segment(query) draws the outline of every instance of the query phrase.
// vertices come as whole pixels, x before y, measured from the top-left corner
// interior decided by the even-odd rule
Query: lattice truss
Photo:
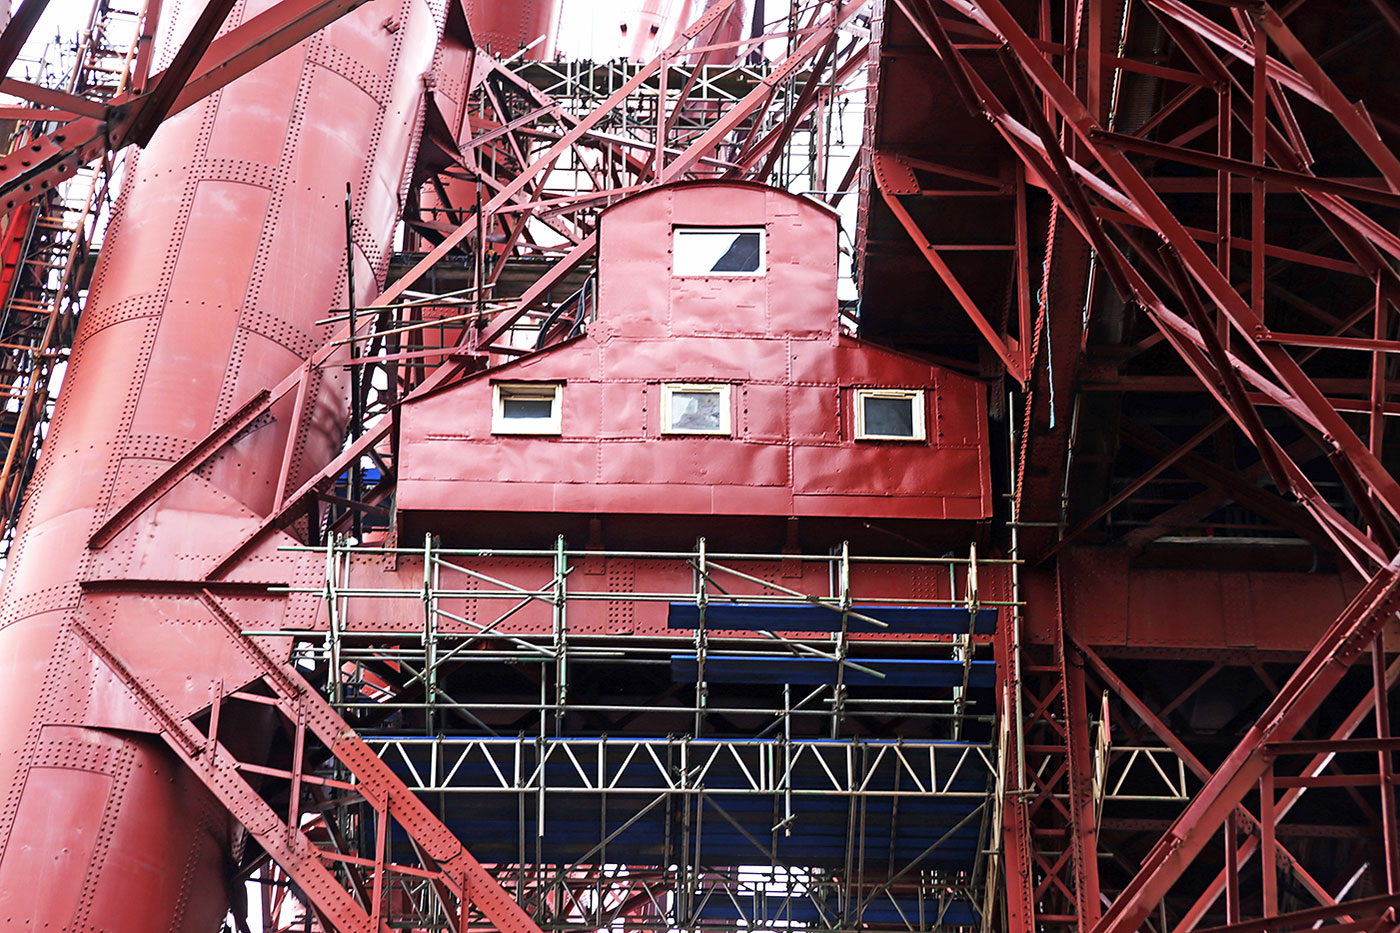
[[[645,566],[674,565],[685,585],[674,592],[628,585],[632,555],[593,551],[489,551],[340,546],[331,540],[323,550],[298,552],[325,562],[325,582],[292,590],[316,601],[315,626],[298,631],[294,661],[391,769],[464,837],[544,929],[731,929],[744,927],[858,929],[871,924],[912,931],[974,924],[988,895],[984,885],[1000,753],[990,742],[995,709],[987,685],[990,634],[942,636],[901,649],[946,656],[959,674],[948,689],[929,691],[836,682],[763,694],[707,680],[711,659],[798,657],[831,661],[854,675],[881,675],[869,652],[887,653],[896,643],[867,643],[798,636],[737,637],[723,631],[675,632],[645,628],[620,636],[598,619],[626,619],[658,602],[818,603],[837,619],[846,605],[890,601],[879,585],[880,558],[793,556],[834,588],[809,593],[810,583],[768,580],[782,555],[653,554]],[[911,604],[965,610],[970,623],[1011,606],[1000,586],[976,582],[1008,565],[972,557],[925,561],[929,596]],[[363,805],[350,800],[322,812],[342,829],[344,846],[365,849]],[[676,685],[667,672],[679,652],[695,661],[694,685]]]
[[[1021,512],[1050,519],[1035,560],[1052,556],[1073,539],[1102,533],[1104,518],[1170,470],[1213,488],[1149,520],[1139,548],[1167,529],[1202,520],[1231,497],[1275,529],[1319,543],[1368,583],[1294,670],[1261,674],[1266,692],[1240,744],[1202,759],[1167,726],[1162,702],[1142,702],[1119,670],[1068,637],[1020,656],[1022,723],[1013,787],[1022,791],[1006,808],[1007,922],[1015,929],[1188,930],[1219,910],[1231,929],[1395,929],[1397,851],[1384,627],[1397,609],[1399,489],[1386,419],[1393,415],[1400,168],[1395,106],[1382,77],[1395,53],[1400,24],[1389,4],[1215,2],[1034,3],[891,0],[969,113],[981,119],[1050,207],[1040,286],[1024,295],[1038,319],[1034,348],[1010,339],[974,293],[961,304],[1011,374],[1027,387],[1023,455],[1044,466],[1046,437],[1062,445],[1072,432],[1096,451],[1121,441],[1146,456],[1146,470],[1097,500],[1036,501],[1028,490],[1046,491],[1023,462],[1017,479]],[[1096,681],[1174,755],[1186,769],[1160,768],[1173,792],[1142,826],[1160,840],[1133,862],[1099,850],[1107,777],[1084,711],[1098,706],[1087,685]],[[1355,866],[1319,866],[1279,845],[1280,822],[1307,788],[1380,786],[1356,803],[1374,816],[1384,879],[1376,896],[1357,896]],[[1211,409],[1172,436],[1118,418],[1089,422],[1077,408],[1096,379],[1120,393],[1198,391]],[[920,185],[912,173],[905,188],[885,192],[895,215],[917,204]],[[1230,431],[1248,440],[1259,460],[1236,465]],[[1320,773],[1345,760],[1344,774]]]
[[[497,210],[498,228],[488,240],[492,262],[507,251],[500,244],[546,252],[577,243],[592,230],[597,211],[644,186],[655,171],[659,151],[662,163],[677,156],[769,78],[772,64],[760,54],[716,46],[707,52],[674,57],[667,66],[645,77],[624,98],[616,95],[649,66],[628,62],[491,62],[475,96],[469,118],[473,135],[462,143],[459,166],[442,170],[432,187],[437,203],[420,205],[420,217],[409,223],[436,241],[474,209],[475,186],[467,200],[453,199],[444,180],[482,181],[488,199],[551,147],[583,116],[600,110],[602,116],[576,144],[560,152],[546,171],[511,203]],[[864,63],[859,34],[846,33],[838,40],[845,54],[824,50],[787,77],[770,83],[764,106],[744,119],[741,129],[751,143],[723,145],[699,162],[701,173],[762,178],[785,189],[825,192],[841,178],[828,175],[850,168],[859,141],[844,142],[849,116],[860,109],[850,101],[852,78]],[[779,33],[765,41],[786,43],[788,53],[794,51],[801,32]],[[736,62],[714,65],[710,59],[721,55]]]
[[[1400,241],[1389,231],[1400,167],[1363,106],[1348,102],[1275,11],[1263,5],[1231,11],[1233,30],[1179,3],[1153,3],[1123,11],[1123,17],[1150,16],[1192,71],[1129,61],[1107,51],[1110,34],[1104,8],[1085,18],[1077,42],[1099,42],[1101,52],[1052,62],[1004,6],[949,5],[1004,41],[995,91],[981,75],[986,56],[970,62],[937,19],[917,19],[934,48],[942,49],[961,89],[1044,184],[1094,249],[1106,277],[1155,324],[1161,336],[1197,375],[1239,429],[1258,446],[1276,487],[1302,502],[1345,558],[1366,574],[1385,564],[1394,548],[1395,484],[1382,462],[1386,405],[1385,355],[1398,347],[1388,336],[1394,273],[1385,257],[1400,255]],[[1359,523],[1335,512],[1265,418],[1268,409],[1281,409],[1329,448],[1331,460],[1354,497]],[[1148,73],[1161,82],[1168,102],[1133,132],[1120,132],[1113,105],[1119,82],[1106,80],[1105,55],[1126,72]],[[1327,271],[1339,314],[1280,296],[1267,301],[1266,270],[1276,259]],[[1312,373],[1338,357],[1315,350],[1351,351],[1371,373],[1366,399],[1348,399],[1338,386],[1319,387]],[[1306,106],[1310,117],[1336,121],[1326,150],[1315,158],[1296,110]],[[1182,128],[1173,118],[1202,95],[1217,97],[1213,118]],[[1144,166],[1186,165],[1176,183],[1161,180]],[[1333,177],[1350,162],[1365,158],[1373,176]],[[1088,69],[1066,81],[1058,69],[1065,62]],[[1047,111],[1071,134],[1062,143]],[[1181,63],[1165,49],[1152,57]]]

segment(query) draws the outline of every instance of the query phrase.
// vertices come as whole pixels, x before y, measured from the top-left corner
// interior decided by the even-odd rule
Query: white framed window
[[[730,385],[725,384],[665,384],[663,388],[663,424],[662,433],[688,435],[730,435],[731,429]]]
[[[858,389],[855,393],[856,439],[920,441],[926,439],[924,390],[876,389]]]
[[[672,263],[674,276],[762,276],[765,272],[765,232],[762,226],[746,227],[673,227]]]
[[[537,435],[559,435],[561,430],[562,385],[558,383],[536,383],[500,382],[493,385],[492,433],[510,435],[526,434]]]

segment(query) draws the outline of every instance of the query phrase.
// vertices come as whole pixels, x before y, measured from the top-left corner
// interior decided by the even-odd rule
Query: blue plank
[[[840,628],[841,615],[837,612],[807,603],[785,604],[712,602],[705,609],[705,629],[713,631],[765,631],[780,632],[835,631]],[[848,632],[860,634],[886,632],[901,634],[967,634],[971,620],[967,609],[951,607],[907,606],[898,607],[858,605],[852,607],[855,612],[888,623],[887,629],[853,618],[849,619]],[[668,628],[693,630],[699,626],[699,608],[693,603],[672,602],[668,608]],[[991,635],[996,629],[997,610],[993,608],[978,609],[974,633]]]
[[[589,800],[585,805],[573,799],[548,806],[543,836],[538,837],[544,861],[566,863],[588,854],[602,836],[616,832],[606,847],[609,859],[636,864],[656,864],[663,857],[668,815],[656,810],[622,829],[645,802],[640,798],[621,803]],[[954,831],[950,815],[935,814],[915,804],[921,798],[904,798],[896,821],[889,809],[872,817],[863,850],[868,869],[881,874],[922,855],[925,867],[969,872],[976,862],[982,831],[976,819]],[[740,805],[738,800],[724,799],[724,810],[751,836],[773,847],[773,855],[786,866],[841,867],[847,858],[848,829],[844,814],[811,809],[811,798],[797,798],[791,836],[772,837],[773,802],[760,809]],[[538,828],[533,803],[521,814],[517,800],[496,796],[448,795],[438,810],[439,817],[483,860],[512,861],[521,829],[533,846]],[[713,818],[712,807],[706,804],[704,839],[700,855],[709,864],[742,865],[765,860],[749,838],[726,820]],[[402,842],[400,829],[395,828],[395,842]],[[929,846],[941,840],[939,847],[930,853]]]
[[[708,654],[706,658],[705,680],[714,683],[758,683],[816,685],[837,683],[838,662],[814,657],[765,657]],[[927,659],[861,658],[857,663],[886,675],[881,678],[847,665],[843,682],[853,685],[944,687],[962,685],[963,663],[959,661]],[[671,656],[672,677],[675,682],[695,682],[698,677],[698,663],[695,655],[676,654]],[[969,686],[988,687],[995,683],[995,661],[973,661],[971,667]]]

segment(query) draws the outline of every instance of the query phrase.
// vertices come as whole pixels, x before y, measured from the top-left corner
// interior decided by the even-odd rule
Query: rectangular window
[[[924,440],[926,436],[924,394],[922,390],[903,390],[864,389],[856,391],[856,439],[894,440]]]
[[[556,383],[495,383],[493,388],[492,434],[520,434],[559,435],[561,430],[562,385]]]
[[[671,384],[663,387],[663,434],[692,434],[727,435],[731,434],[730,419],[730,386],[707,384]]]
[[[764,227],[734,228],[704,227],[675,227],[673,233],[673,273],[677,276],[759,276],[764,274]]]

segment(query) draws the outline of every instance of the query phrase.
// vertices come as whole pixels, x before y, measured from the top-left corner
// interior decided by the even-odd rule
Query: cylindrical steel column
[[[101,929],[109,933],[215,930],[228,905],[233,820],[139,721],[122,712],[113,676],[74,635],[77,624],[102,637],[104,621],[85,598],[81,582],[194,578],[229,546],[232,531],[271,510],[291,429],[291,399],[144,516],[141,532],[93,552],[86,542],[102,521],[260,389],[276,385],[329,336],[315,321],[346,301],[344,191],[352,183],[357,291],[361,302],[373,296],[388,267],[393,229],[414,159],[425,91],[445,16],[446,0],[376,0],[163,125],[148,148],[129,159],[120,203],[105,242],[53,424],[6,572],[0,603],[0,675],[7,684],[0,733],[0,924],[13,929]],[[290,461],[292,486],[326,462],[342,441],[345,380],[338,370],[312,386],[303,438]],[[195,621],[138,592],[151,646]],[[160,34],[166,62],[199,12],[199,4],[168,2]],[[272,2],[249,0],[230,19],[247,20]]]
[[[553,57],[558,36],[559,6],[557,0],[516,0],[506,3],[499,0],[464,0],[464,6],[476,45],[498,57],[505,58],[515,55],[519,49],[541,40],[530,48],[527,57],[543,60]]]

